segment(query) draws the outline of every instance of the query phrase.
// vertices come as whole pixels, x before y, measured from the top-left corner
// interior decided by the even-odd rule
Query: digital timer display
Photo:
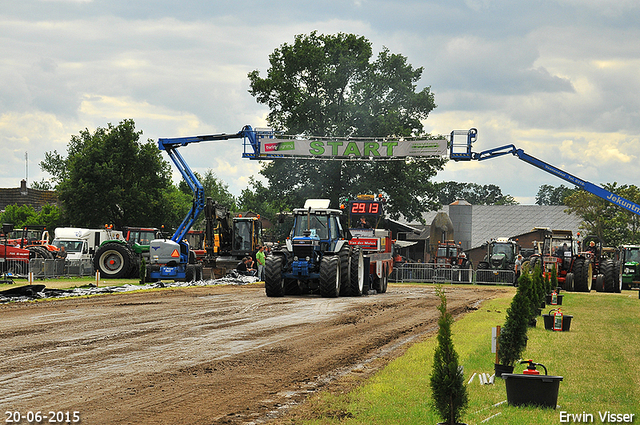
[[[376,201],[352,201],[350,203],[349,210],[351,214],[370,215],[380,215],[382,211],[381,203]]]

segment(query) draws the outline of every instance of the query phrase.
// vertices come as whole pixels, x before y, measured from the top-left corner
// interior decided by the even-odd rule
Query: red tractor
[[[540,249],[543,251],[532,255],[529,259],[530,269],[533,269],[539,262],[543,269],[543,273],[550,273],[552,269],[556,269],[559,286],[568,291],[588,292],[591,290],[593,275],[593,269],[591,261],[584,253],[580,253],[579,243],[570,230],[551,230],[545,233],[544,239]]]
[[[9,275],[23,275],[28,273],[29,269],[29,260],[32,255],[29,250],[10,245],[9,243],[9,233],[13,230],[13,225],[9,223],[4,223],[2,226],[2,243],[0,243],[0,269],[1,273]]]
[[[467,257],[459,243],[457,244],[452,240],[439,242],[434,254],[432,265],[433,267],[432,276],[439,280],[449,280],[453,282],[458,282],[471,283],[473,278],[472,263]]]
[[[59,249],[50,243],[49,238],[49,234],[45,226],[41,225],[26,225],[21,229],[10,232],[8,244],[28,250],[31,254],[31,258],[55,259]]]
[[[605,252],[614,252],[613,248],[608,248],[603,246],[603,242],[598,236],[586,236],[582,242],[583,255],[587,258],[592,268],[592,281],[590,289],[594,289],[598,292],[621,292],[621,282],[619,278],[619,265],[617,266],[613,259],[606,257]]]

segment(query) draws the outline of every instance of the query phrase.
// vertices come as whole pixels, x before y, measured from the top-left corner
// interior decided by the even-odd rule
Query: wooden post
[[[495,364],[499,364],[499,358],[498,354],[499,350],[499,342],[500,330],[500,326],[497,326],[496,329],[496,357]]]

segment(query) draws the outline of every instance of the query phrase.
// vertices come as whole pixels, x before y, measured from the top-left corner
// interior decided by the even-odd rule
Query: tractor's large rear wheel
[[[332,255],[330,256],[326,255],[321,259],[320,270],[319,288],[321,296],[332,298],[338,297],[340,293],[340,260],[339,256]]]
[[[99,271],[102,278],[123,278],[128,276],[134,263],[133,254],[128,246],[114,242],[103,244],[97,251],[94,257],[94,268]]]
[[[188,264],[186,270],[185,281],[190,282],[195,282],[203,280],[203,264]]]
[[[33,254],[33,258],[38,258],[47,260],[48,259],[54,259],[55,257],[56,256],[45,247],[41,246],[31,246],[26,248]]]
[[[284,281],[282,277],[282,257],[275,255],[270,255],[265,258],[265,267],[264,271],[265,277],[265,289],[267,297],[280,297],[284,296],[285,290],[284,285]]]
[[[188,282],[192,282],[196,280],[196,272],[195,265],[193,264],[187,264],[186,268],[185,277],[185,281]]]

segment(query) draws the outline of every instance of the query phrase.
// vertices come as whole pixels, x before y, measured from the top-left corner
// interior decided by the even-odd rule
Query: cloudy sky
[[[27,176],[29,183],[50,177],[38,167],[46,152],[55,150],[65,155],[71,135],[131,118],[146,139],[237,132],[246,124],[263,127],[268,110],[249,95],[247,73],[256,69],[265,77],[270,53],[284,43],[292,43],[296,34],[345,32],[360,35],[371,41],[376,55],[383,47],[405,56],[412,66],[425,68],[418,90],[430,85],[438,106],[424,123],[429,133],[448,134],[455,129],[478,128],[476,152],[512,143],[532,155],[595,184],[611,182],[640,185],[640,42],[640,3],[635,0],[547,0],[516,2],[509,0],[436,0],[402,1],[380,0],[273,1],[211,0],[154,1],[144,0],[0,0],[0,188],[18,187]],[[436,180],[495,184],[524,204],[534,204],[539,185],[566,183],[509,155],[481,162],[447,164]],[[241,158],[242,144],[237,140],[192,145],[180,151],[195,172],[214,171],[236,196],[260,169],[260,163]]]

